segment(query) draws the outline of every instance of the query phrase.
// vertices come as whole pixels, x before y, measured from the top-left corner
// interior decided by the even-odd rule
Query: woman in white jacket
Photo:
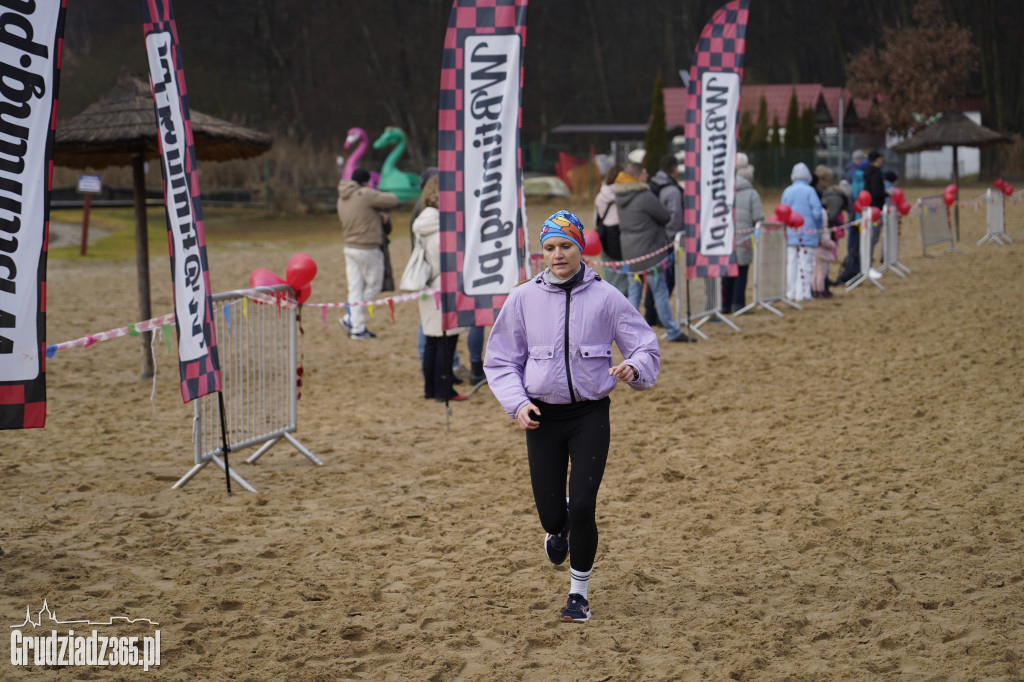
[[[454,389],[453,358],[459,334],[466,330],[460,328],[452,329],[445,333],[442,328],[442,314],[433,297],[429,296],[419,301],[419,309],[422,329],[426,340],[422,362],[424,382],[424,398],[442,401],[465,401],[466,396],[459,395]],[[413,234],[422,244],[432,275],[428,288],[439,288],[441,279],[438,195],[438,180],[436,175],[427,180],[421,195],[423,208],[412,225]]]
[[[611,187],[623,167],[619,164],[614,164],[606,174],[594,202],[594,225],[602,245],[601,260],[606,262],[622,260],[619,230],[619,219],[615,196]],[[601,273],[603,278],[621,292],[624,296],[628,296],[629,275],[610,266],[602,266]]]

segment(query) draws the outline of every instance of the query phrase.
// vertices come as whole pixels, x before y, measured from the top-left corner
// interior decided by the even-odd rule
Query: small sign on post
[[[91,205],[91,198],[92,194],[102,192],[102,186],[101,177],[96,175],[80,175],[77,188],[78,192],[85,194],[83,206],[82,237],[81,235],[80,255],[85,255],[87,246],[89,216]]]

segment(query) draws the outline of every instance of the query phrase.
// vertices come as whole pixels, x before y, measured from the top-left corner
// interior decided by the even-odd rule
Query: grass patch
[[[285,215],[272,213],[262,209],[235,207],[204,207],[204,228],[208,244],[226,244],[238,242],[276,242],[285,243],[296,240],[341,244],[343,240],[337,217],[333,212]],[[101,230],[108,233],[89,244],[86,256],[80,256],[78,243],[52,248],[48,253],[49,258],[60,260],[113,261],[134,260],[136,255],[134,210],[130,208],[93,208],[90,212],[90,230]],[[164,257],[168,254],[165,209],[161,206],[147,207],[148,250],[150,257]],[[394,229],[391,239],[408,238],[411,207],[402,207],[391,212]],[[83,212],[78,209],[51,210],[51,221],[81,226]]]

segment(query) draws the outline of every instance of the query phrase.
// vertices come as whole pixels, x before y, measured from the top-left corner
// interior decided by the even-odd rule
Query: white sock
[[[570,594],[578,594],[586,599],[588,594],[588,588],[589,582],[593,569],[586,571],[579,571],[570,567],[570,575],[571,581],[570,590]]]

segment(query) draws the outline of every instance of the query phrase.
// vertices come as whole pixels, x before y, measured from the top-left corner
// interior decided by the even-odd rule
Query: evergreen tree
[[[749,111],[744,111],[741,116],[739,128],[738,146],[740,151],[747,151],[753,149],[753,141],[756,128],[753,122]]]
[[[773,125],[769,132],[767,143],[767,149],[772,150],[776,150],[780,149],[782,145],[780,127],[777,115],[773,120]]]
[[[791,149],[801,146],[800,119],[797,96],[794,89],[792,92],[786,117],[784,139],[784,146]]]
[[[762,95],[760,99],[759,108],[751,145],[751,150],[762,150],[768,148],[769,134],[769,128],[766,98]]]
[[[656,72],[651,101],[651,108],[648,127],[645,139],[645,166],[648,172],[652,176],[658,171],[661,159],[668,151],[669,145],[668,133],[666,127],[662,75],[660,67]]]
[[[817,122],[815,108],[805,108],[801,116],[801,148],[808,149],[814,149],[817,145]]]

